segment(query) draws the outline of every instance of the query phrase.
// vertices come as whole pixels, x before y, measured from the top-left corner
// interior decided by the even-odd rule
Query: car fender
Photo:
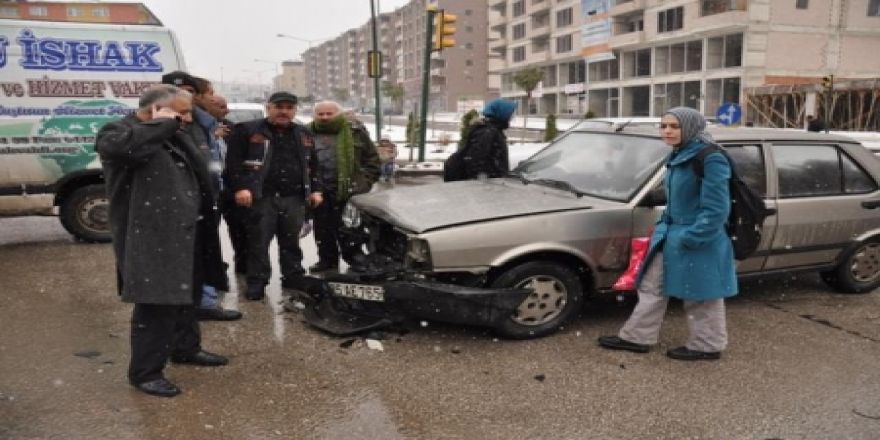
[[[54,184],[55,196],[54,205],[59,206],[67,195],[73,190],[82,186],[90,184],[99,184],[104,182],[103,171],[99,168],[91,168],[74,171],[65,175]]]
[[[869,239],[880,236],[880,228],[876,228],[866,231],[859,235],[853,238],[853,242],[851,246],[855,246]]]
[[[587,254],[576,248],[562,243],[554,242],[534,242],[512,248],[497,256],[490,264],[493,268],[500,268],[514,261],[519,260],[533,256],[538,257],[542,254],[566,254],[574,257],[587,266],[589,270],[595,272],[596,268],[595,262],[591,260]]]

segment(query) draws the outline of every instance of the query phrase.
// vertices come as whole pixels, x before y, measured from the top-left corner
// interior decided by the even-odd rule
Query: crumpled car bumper
[[[492,327],[496,327],[508,319],[531,292],[529,289],[494,288],[477,288],[429,281],[407,280],[377,280],[373,277],[347,274],[333,274],[323,278],[307,277],[304,286],[310,298],[304,312],[305,321],[315,327],[335,335],[348,335],[376,329],[411,319],[421,319],[448,323]],[[377,301],[340,297],[329,283],[338,283],[379,286],[384,289],[383,301]]]

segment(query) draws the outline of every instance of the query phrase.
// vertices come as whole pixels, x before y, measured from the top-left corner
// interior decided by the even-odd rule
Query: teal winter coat
[[[666,165],[667,169],[665,180],[667,199],[666,209],[655,227],[648,254],[642,268],[646,268],[655,254],[662,249],[664,274],[663,281],[663,291],[666,296],[695,301],[710,300],[734,296],[738,292],[734,256],[731,241],[724,229],[730,208],[729,181],[731,174],[730,166],[725,157],[718,152],[707,155],[704,162],[704,176],[701,180],[694,172],[692,160],[699,150],[707,145],[704,140],[695,139],[670,155]]]

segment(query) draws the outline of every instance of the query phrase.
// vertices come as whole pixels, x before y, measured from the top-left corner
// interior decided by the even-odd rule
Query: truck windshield
[[[587,195],[617,201],[627,202],[651,175],[655,173],[671,150],[660,139],[616,133],[601,133],[571,132],[528,159],[520,163],[513,172],[530,181],[552,180],[568,182],[573,188]]]

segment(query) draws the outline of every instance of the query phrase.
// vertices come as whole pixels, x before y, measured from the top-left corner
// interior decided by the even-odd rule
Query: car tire
[[[492,287],[528,287],[540,283],[536,291],[524,300],[515,313],[495,328],[496,332],[505,337],[516,339],[525,339],[541,337],[555,332],[580,310],[583,299],[583,286],[575,271],[559,263],[547,261],[535,261],[521,264],[506,270],[492,282]]]
[[[63,199],[60,205],[60,220],[64,228],[79,240],[86,242],[97,242],[102,243],[111,241],[111,237],[109,225],[109,214],[108,210],[109,204],[103,184],[94,184],[84,186],[73,191]]]
[[[841,293],[859,294],[871,292],[880,286],[880,238],[873,238],[863,242],[847,253],[840,265],[833,270],[821,273],[822,280]]]

